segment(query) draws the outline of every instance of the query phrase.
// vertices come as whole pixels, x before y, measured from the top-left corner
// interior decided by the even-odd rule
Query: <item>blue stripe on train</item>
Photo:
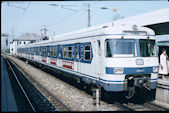
[[[141,67],[137,68],[124,68],[124,73],[122,74],[149,74],[153,73],[153,67],[145,67],[139,68]],[[106,74],[114,74],[114,68],[110,67],[106,67]]]

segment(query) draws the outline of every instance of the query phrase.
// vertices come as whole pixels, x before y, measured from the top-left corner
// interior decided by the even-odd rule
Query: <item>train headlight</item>
[[[157,67],[159,66],[155,66],[154,68],[153,66],[153,72],[156,73],[157,73],[159,68]]]
[[[124,72],[124,68],[114,68],[114,73],[117,74],[123,74]]]

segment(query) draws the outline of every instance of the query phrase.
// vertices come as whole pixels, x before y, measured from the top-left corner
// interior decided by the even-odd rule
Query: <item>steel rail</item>
[[[59,103],[56,104],[60,104],[60,108],[62,105],[62,109],[63,107],[65,111],[71,111],[71,108],[70,108],[66,105],[58,98],[50,91],[44,86],[35,78],[32,77],[29,73],[24,70],[17,64],[13,62],[13,63],[20,71],[23,75],[30,79],[34,82],[38,84],[40,87],[40,89],[41,87],[43,91],[44,90],[50,94],[54,99],[57,99],[55,100]]]
[[[117,102],[116,102],[112,105],[114,105],[119,108],[126,111],[137,111],[135,109],[131,108],[130,108],[127,106]]]
[[[154,108],[161,111],[169,111],[169,107],[168,109],[159,105],[149,102],[144,103],[145,106],[150,106],[148,107]]]
[[[7,59],[6,60],[7,62],[16,80],[21,89],[24,94],[24,95],[26,98],[30,106],[33,111],[33,112],[37,112],[36,111],[31,102],[24,89],[18,79],[17,76],[14,71]]]

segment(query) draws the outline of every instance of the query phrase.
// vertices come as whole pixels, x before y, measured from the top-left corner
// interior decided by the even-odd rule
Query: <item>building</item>
[[[16,54],[17,52],[17,47],[20,46],[27,44],[32,43],[36,41],[39,41],[43,38],[39,35],[34,33],[25,33],[23,34],[19,37],[12,40],[14,41],[10,42],[10,54]]]

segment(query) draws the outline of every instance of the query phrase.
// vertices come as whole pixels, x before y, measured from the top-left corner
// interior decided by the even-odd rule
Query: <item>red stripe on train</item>
[[[46,62],[46,60],[42,60],[42,62]]]
[[[66,68],[72,69],[72,66],[64,65],[62,66]]]
[[[52,64],[56,65],[56,62],[49,62]]]

